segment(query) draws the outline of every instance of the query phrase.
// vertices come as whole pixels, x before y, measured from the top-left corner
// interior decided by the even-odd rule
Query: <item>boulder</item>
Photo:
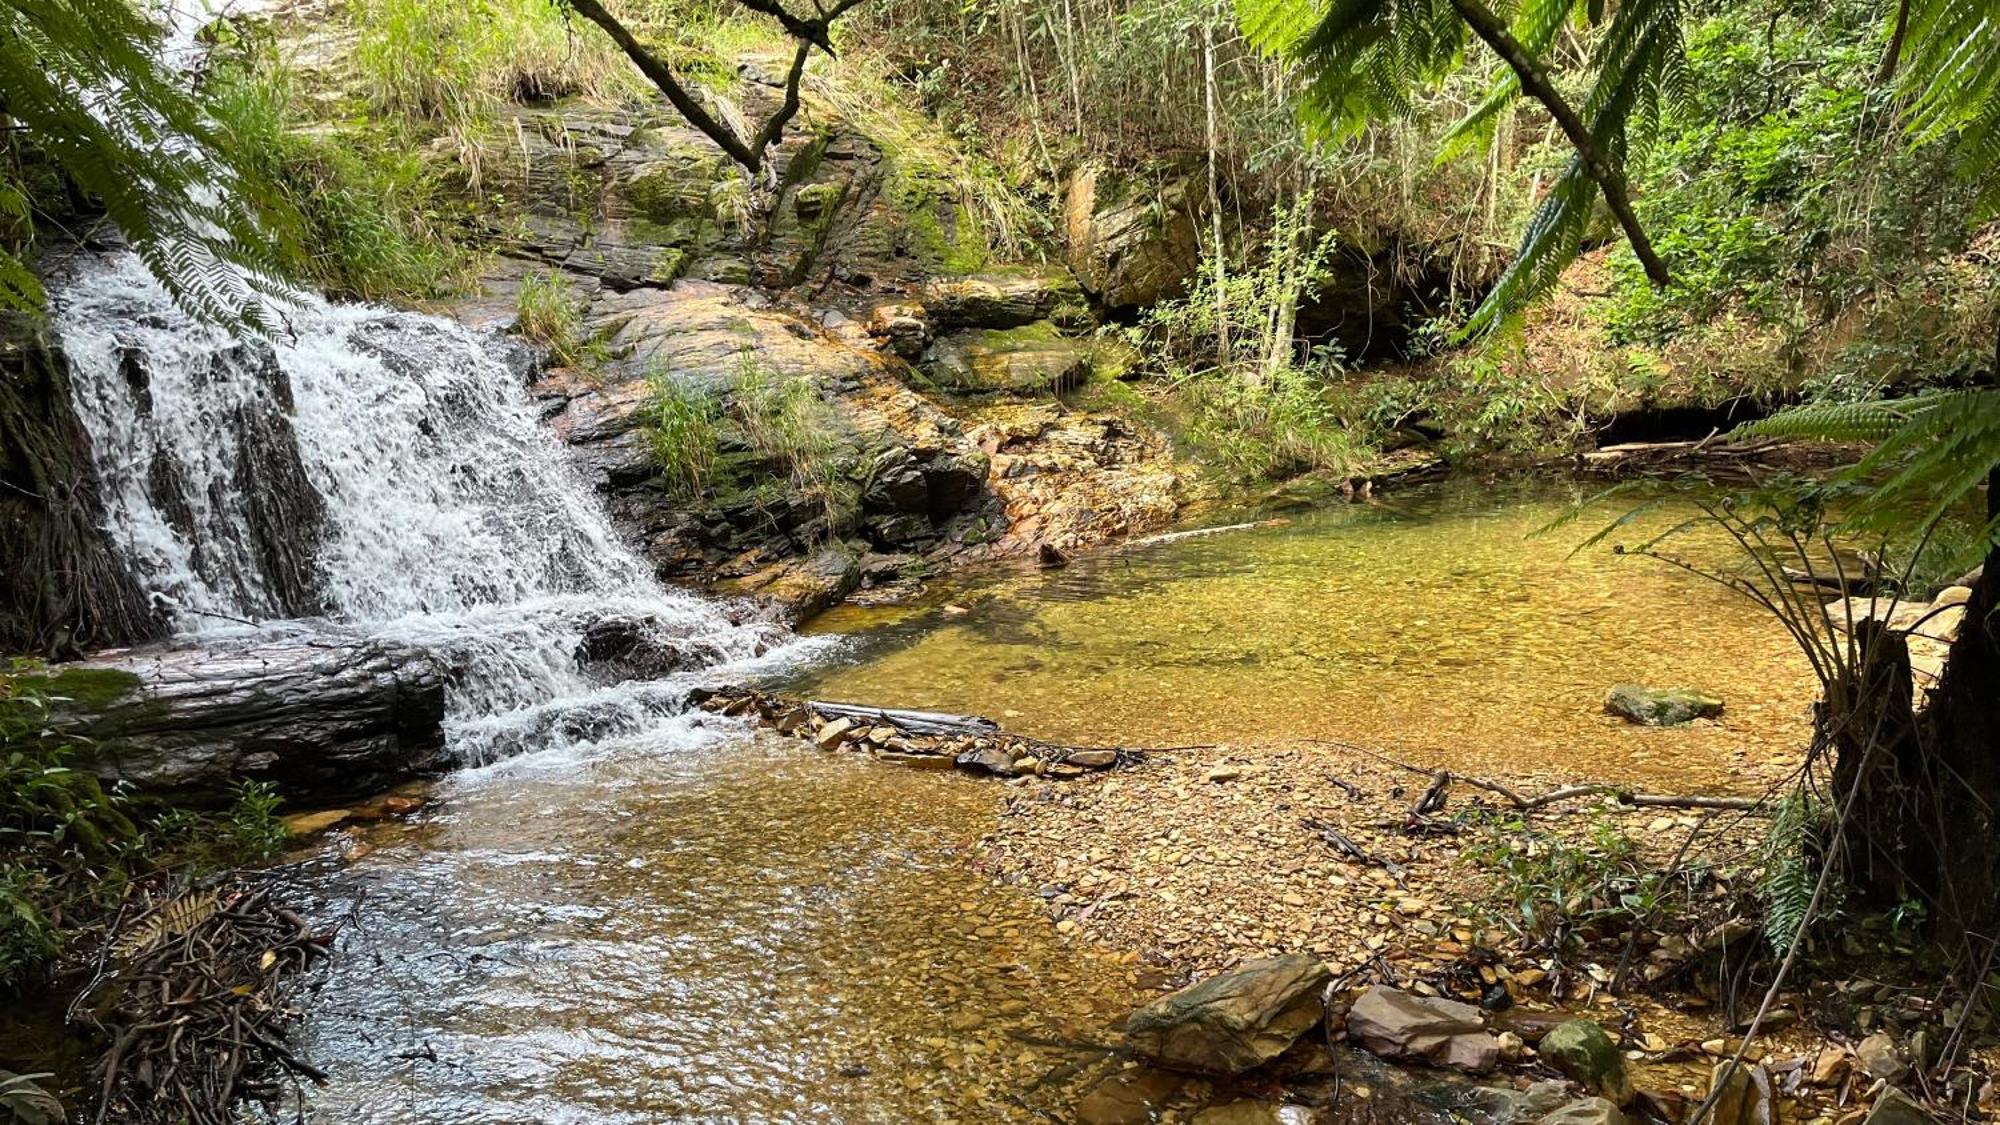
[[[1118,1071],[1100,1081],[1083,1096],[1076,1107],[1075,1116],[1078,1125],[1146,1125],[1159,1119],[1160,1113],[1187,1080],[1181,1075],[1147,1066],[1135,1066]]]
[[[1129,310],[1183,294],[1200,264],[1199,194],[1189,179],[1176,180],[1155,188],[1094,166],[1085,166],[1073,176],[1066,191],[1064,220],[1069,267],[1085,291],[1108,310]]]
[[[1574,1101],[1540,1118],[1539,1125],[1627,1125],[1628,1118],[1615,1103],[1600,1097],[1592,1097]]]
[[[1892,1036],[1884,1032],[1877,1032],[1863,1039],[1855,1051],[1856,1059],[1863,1072],[1873,1079],[1895,1084],[1907,1077],[1911,1069],[1907,1058]]]
[[[856,553],[837,544],[819,551],[809,557],[783,560],[739,580],[718,584],[718,591],[746,596],[771,608],[793,625],[805,621],[838,603],[859,587],[861,579],[860,561]]]
[[[1549,1031],[1537,1047],[1543,1061],[1591,1091],[1621,1106],[1630,1104],[1635,1094],[1623,1057],[1607,1033],[1594,1021],[1574,1018]]]
[[[50,666],[38,685],[53,701],[49,725],[89,747],[84,760],[99,776],[154,793],[194,798],[219,794],[241,779],[268,781],[288,796],[328,800],[383,790],[413,778],[436,774],[446,767],[443,730],[447,670],[429,653],[384,641],[319,636],[262,641],[235,647],[149,649]]]
[[[1863,1125],[1937,1125],[1937,1119],[1912,1098],[1893,1086],[1885,1089],[1875,1102],[1864,1121]]]
[[[1760,1064],[1736,1063],[1726,1060],[1716,1066],[1711,1081],[1712,1110],[1708,1120],[1713,1125],[1778,1125],[1779,1119],[1775,1089],[1769,1071]]]
[[[1020,327],[1049,318],[1068,306],[1080,306],[1084,295],[1074,278],[1064,272],[1021,270],[932,279],[922,288],[922,305],[938,333],[974,328],[1001,329]]]
[[[1238,1074],[1277,1057],[1324,1017],[1320,991],[1330,975],[1324,963],[1309,954],[1294,954],[1249,962],[1160,999],[1134,1012],[1126,1024],[1126,1037],[1136,1053],[1168,1067],[1218,1074]]]
[[[693,664],[680,645],[666,636],[657,619],[649,616],[607,616],[587,625],[574,655],[579,667],[599,683],[611,683],[662,679]]]
[[[1090,341],[1065,337],[1047,320],[1013,328],[969,330],[938,339],[929,350],[922,370],[943,390],[968,394],[1001,394],[1029,397],[1072,390],[1084,382],[1090,371],[1092,351]]]
[[[1500,1042],[1485,1030],[1479,1009],[1451,1000],[1421,997],[1379,984],[1368,989],[1352,1004],[1347,1017],[1347,1036],[1376,1054],[1390,1059],[1419,1059],[1473,1073],[1491,1070],[1498,1062]]]
[[[1499,1097],[1491,1107],[1492,1125],[1532,1125],[1572,1101],[1571,1087],[1564,1081],[1545,1080],[1534,1083],[1524,1090],[1492,1090]]]
[[[1688,688],[1655,689],[1636,685],[1620,685],[1613,688],[1607,696],[1604,706],[1605,713],[1621,716],[1631,723],[1650,726],[1676,726],[1698,719],[1719,717],[1724,711],[1724,701]]]

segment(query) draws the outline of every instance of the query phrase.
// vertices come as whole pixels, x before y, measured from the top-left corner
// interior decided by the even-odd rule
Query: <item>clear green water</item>
[[[1282,524],[1173,540],[1082,559],[1063,570],[1016,572],[949,589],[918,608],[840,608],[816,621],[816,631],[854,634],[852,661],[825,664],[780,686],[822,698],[983,714],[1052,740],[1130,745],[1251,744],[1318,738],[1349,740],[1425,763],[1475,772],[1544,773],[1690,789],[1730,787],[1789,764],[1802,746],[1812,686],[1804,664],[1779,626],[1734,593],[1650,559],[1618,556],[1606,545],[1571,554],[1579,542],[1635,503],[1622,499],[1552,533],[1536,533],[1572,508],[1573,495],[1543,487],[1466,483],[1402,493],[1375,503],[1301,514]],[[1600,713],[1607,689],[1623,682],[1702,688],[1727,700],[1724,719],[1675,730],[1638,729]],[[1678,550],[1724,566],[1733,561],[1724,543],[1694,536]],[[1670,508],[1610,541],[1630,541],[1685,514]]]

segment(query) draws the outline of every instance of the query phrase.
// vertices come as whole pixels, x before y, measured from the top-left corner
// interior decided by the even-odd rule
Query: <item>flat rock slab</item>
[[[1423,997],[1379,984],[1368,989],[1351,1005],[1347,1020],[1348,1037],[1378,1055],[1393,1059],[1418,1059],[1476,1074],[1492,1069],[1498,1063],[1499,1041],[1485,1030],[1481,1011],[1469,1005],[1445,999]]]
[[[52,697],[51,725],[88,747],[83,760],[99,775],[146,791],[187,795],[218,794],[240,779],[270,781],[290,796],[332,800],[386,789],[401,781],[440,772],[446,765],[444,746],[445,671],[429,654],[379,641],[328,638],[268,640],[239,647],[137,650],[51,667],[42,688]]]
[[[1126,1037],[1136,1052],[1171,1068],[1222,1074],[1239,1074],[1279,1056],[1325,1015],[1320,993],[1330,971],[1316,956],[1295,954],[1247,962],[1238,968],[1200,982],[1135,1011],[1127,1022]]]

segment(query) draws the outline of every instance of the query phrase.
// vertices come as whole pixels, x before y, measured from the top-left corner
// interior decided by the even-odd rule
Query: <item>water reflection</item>
[[[1790,761],[1803,741],[1811,678],[1781,629],[1737,595],[1657,562],[1574,546],[1632,502],[1605,505],[1556,532],[1534,534],[1569,510],[1571,498],[1533,487],[1494,494],[1491,486],[1456,485],[1409,492],[1382,503],[1301,514],[1287,524],[1185,539],[1082,560],[1063,571],[1015,573],[940,592],[959,609],[838,609],[815,624],[818,631],[859,633],[853,662],[822,666],[779,685],[828,698],[986,714],[1044,738],[1146,745],[1339,737],[1468,771],[1550,770],[1585,777],[1717,788]],[[1722,723],[1671,731],[1637,730],[1600,714],[1605,691],[1619,682],[1693,686],[1724,696],[1730,709]],[[1728,566],[1732,557],[1720,539],[1693,537],[1680,548]],[[1625,537],[1632,540],[1683,517],[1669,506]]]

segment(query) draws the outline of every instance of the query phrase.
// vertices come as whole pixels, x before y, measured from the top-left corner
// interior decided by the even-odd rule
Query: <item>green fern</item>
[[[1810,923],[1818,877],[1812,858],[1829,821],[1825,804],[1798,790],[1784,798],[1763,842],[1763,870],[1757,890],[1765,908],[1764,933],[1773,950],[1781,955],[1786,952],[1803,928]],[[1821,900],[1828,904],[1836,897]]]
[[[278,206],[273,193],[259,191],[245,164],[232,158],[200,96],[158,60],[160,32],[124,0],[0,0],[0,104],[17,129],[10,141],[54,165],[118,227],[134,250],[184,309],[206,319],[262,330],[270,327],[263,300],[285,289],[267,220]],[[19,226],[0,263],[0,304],[33,309],[40,301],[39,286],[23,280],[33,247],[31,223]],[[18,217],[25,199],[0,199],[0,212]]]

